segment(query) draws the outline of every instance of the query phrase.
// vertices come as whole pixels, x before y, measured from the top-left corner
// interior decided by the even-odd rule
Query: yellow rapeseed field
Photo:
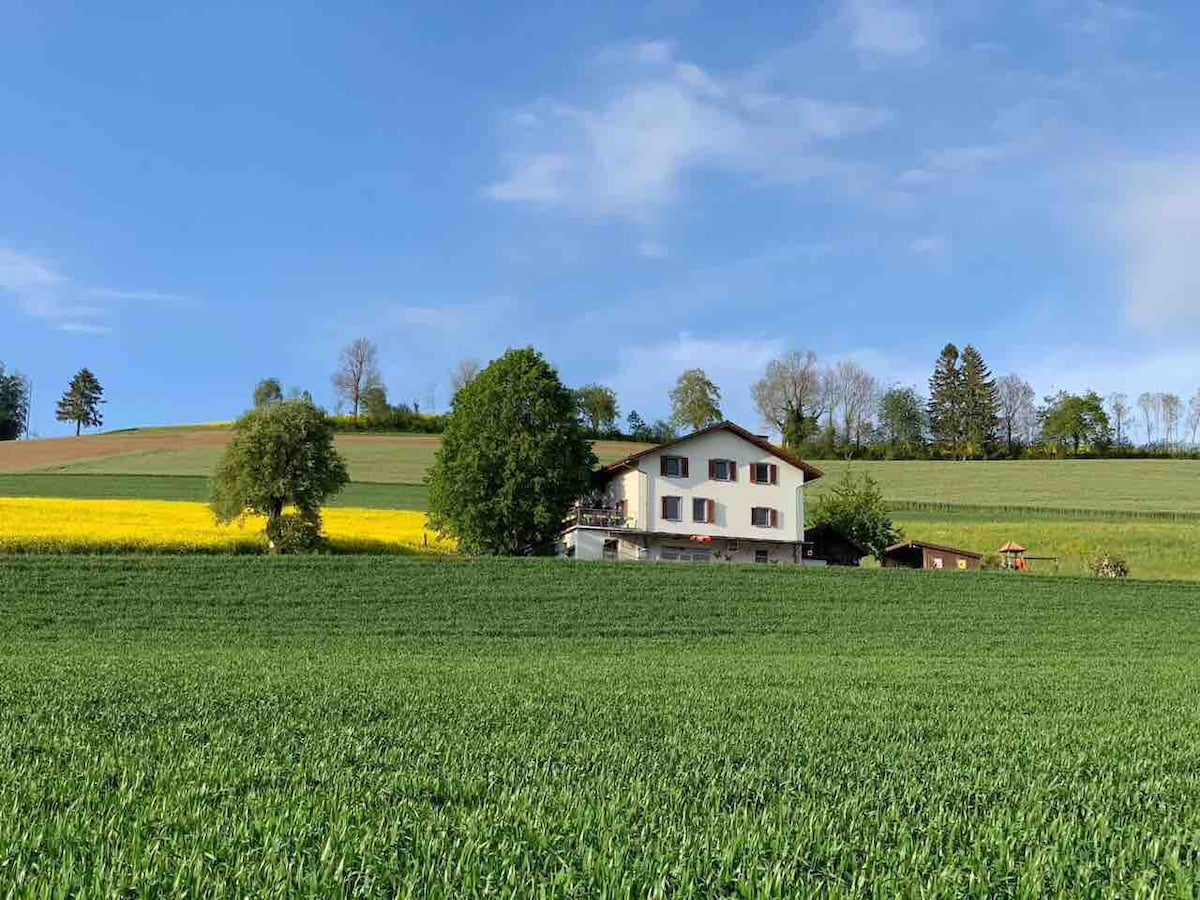
[[[216,525],[209,507],[202,503],[148,500],[90,500],[43,498],[0,498],[0,552],[163,552],[256,553],[265,551],[264,520],[255,517],[229,526]],[[324,511],[324,530],[336,552],[453,553],[454,546],[427,529],[425,513],[395,510],[337,508]]]

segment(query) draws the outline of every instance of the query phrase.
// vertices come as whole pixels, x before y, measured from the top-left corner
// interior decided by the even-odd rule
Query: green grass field
[[[0,497],[53,497],[87,499],[133,499],[207,502],[209,495],[208,479],[203,476],[169,475],[99,475],[44,473],[15,474],[0,474]],[[383,484],[352,482],[332,500],[330,505],[365,508],[424,510],[427,506],[427,489],[422,484]]]
[[[14,896],[805,896],[1195,896],[1200,879],[1200,587],[929,573],[522,562],[341,559],[12,557],[0,565],[0,883]]]

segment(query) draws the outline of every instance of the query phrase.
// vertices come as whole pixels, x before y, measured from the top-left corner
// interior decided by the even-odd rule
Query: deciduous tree
[[[1036,427],[1037,417],[1034,388],[1016,374],[1009,374],[999,378],[996,384],[999,412],[1000,426],[1009,456],[1016,456],[1021,445],[1031,441]]]
[[[345,347],[341,352],[338,369],[332,377],[333,385],[338,396],[350,406],[354,417],[358,419],[363,392],[369,388],[382,383],[377,360],[377,349],[374,343],[365,338],[358,338]]]
[[[1107,402],[1110,419],[1114,432],[1114,441],[1117,447],[1121,447],[1129,442],[1128,429],[1129,418],[1132,413],[1127,394],[1117,392],[1109,395]]]
[[[616,423],[619,416],[619,408],[616,393],[608,387],[593,383],[579,388],[574,392],[579,412],[587,429],[594,435],[616,428]]]
[[[465,359],[460,361],[451,375],[451,395],[456,394],[476,378],[480,371],[480,363],[474,359]]]
[[[1111,441],[1110,425],[1101,396],[1092,390],[1080,396],[1061,391],[1056,395],[1046,398],[1042,430],[1044,438],[1077,455],[1085,444],[1099,450],[1105,448]]]
[[[311,546],[319,536],[321,508],[328,498],[340,491],[349,480],[345,462],[335,448],[333,424],[324,412],[306,399],[291,399],[265,404],[246,413],[234,424],[232,436],[212,478],[211,507],[218,522],[228,523],[252,513],[267,517],[266,530],[273,551],[287,550],[294,534],[296,546]],[[297,521],[284,520],[285,508],[294,507]]]
[[[848,469],[834,486],[819,498],[812,512],[809,525],[829,524],[834,526],[867,548],[876,558],[881,560],[885,549],[899,540],[900,532],[894,527],[878,484],[867,474]]]
[[[893,451],[903,455],[911,455],[923,449],[926,432],[926,409],[925,402],[912,387],[893,387],[884,392],[880,397],[878,414],[879,424],[883,439]]]
[[[696,431],[721,421],[723,416],[720,407],[721,393],[719,389],[706,375],[702,369],[694,368],[682,373],[670,395],[670,400],[672,412],[671,423],[678,428],[686,428]]]
[[[0,362],[0,441],[15,440],[21,437],[26,431],[28,419],[28,386],[24,378],[16,372],[7,373],[3,364]]]
[[[99,407],[104,403],[102,386],[94,374],[88,368],[83,368],[73,377],[66,390],[58,402],[56,410],[56,420],[64,422],[70,422],[76,424],[76,437],[80,434],[82,427],[99,427],[102,423],[102,415]]]
[[[511,350],[490,365],[454,396],[439,452],[428,476],[430,519],[436,530],[457,540],[466,553],[494,555],[526,555],[550,552],[570,505],[587,491],[596,459],[576,413],[575,397],[561,382],[556,371],[533,348]]]
[[[284,396],[282,384],[277,378],[268,378],[261,381],[256,385],[253,396],[253,405],[257,407],[265,404],[282,400]]]
[[[807,350],[802,352],[792,351],[768,363],[764,377],[753,385],[752,394],[755,405],[765,425],[780,433],[785,446],[797,449],[818,431],[821,412],[821,373],[815,352]]]

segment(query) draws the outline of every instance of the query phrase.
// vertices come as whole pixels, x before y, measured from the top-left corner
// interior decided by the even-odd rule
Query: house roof
[[[977,559],[982,559],[982,554],[960,548],[956,548],[920,541],[904,541],[887,547],[884,552],[886,555],[901,549],[918,548],[936,550]]]
[[[683,444],[694,439],[719,430],[728,431],[792,466],[805,472],[805,483],[823,477],[822,471],[755,434],[730,421],[723,421],[672,441],[648,448],[602,468],[600,472],[610,475],[631,467],[642,458]]]
[[[805,530],[805,542],[810,542],[819,535],[829,534],[845,542],[850,545],[863,556],[869,555],[870,551],[859,542],[831,523],[821,523]]]

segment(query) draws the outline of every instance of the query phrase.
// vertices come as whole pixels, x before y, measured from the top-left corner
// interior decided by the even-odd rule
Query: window
[[[665,455],[660,458],[660,474],[665,477],[672,477],[687,478],[689,474],[688,458],[680,456],[671,456]]]
[[[662,518],[669,521],[682,521],[682,498],[678,496],[664,496],[662,499]]]
[[[752,525],[756,527],[773,528],[778,527],[778,511],[770,508],[756,507],[751,509],[752,517]]]
[[[706,550],[678,547],[664,547],[659,553],[659,559],[666,561],[693,562],[703,563],[712,561],[712,554]]]
[[[709,462],[709,478],[712,480],[733,482],[737,480],[737,465],[735,461],[726,459],[711,459]]]
[[[764,564],[769,562],[769,551],[760,549],[755,551],[754,562]]]
[[[759,484],[778,484],[778,465],[767,463],[754,463],[750,465],[750,479],[752,483]]]
[[[702,498],[693,498],[693,522],[698,523],[715,524],[715,501]]]
[[[937,570],[942,570],[944,567],[944,561],[942,557],[933,557],[933,568]]]

